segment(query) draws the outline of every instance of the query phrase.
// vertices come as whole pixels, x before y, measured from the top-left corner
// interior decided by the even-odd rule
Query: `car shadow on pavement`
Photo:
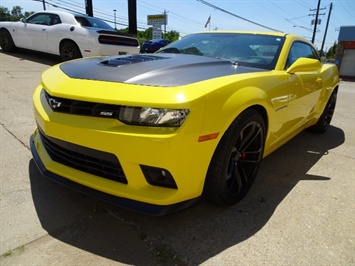
[[[58,56],[50,54],[23,49],[22,49],[17,48],[16,52],[10,52],[12,53],[5,52],[0,49],[0,53],[6,54],[15,57],[19,58],[19,60],[23,60],[30,61],[50,66],[57,65],[55,64],[61,63],[61,58]]]
[[[319,182],[327,182],[332,176],[316,176],[308,173],[311,168],[324,156],[331,150],[343,144],[345,140],[344,132],[339,128],[331,126],[325,134],[320,135],[305,131],[264,159],[257,178],[251,190],[240,203],[231,207],[215,206],[204,201],[194,207],[169,216],[161,217],[150,217],[135,213],[110,205],[100,202],[65,188],[41,176],[32,159],[29,164],[29,173],[34,204],[42,227],[53,237],[65,243],[85,251],[117,262],[136,265],[197,265],[233,246],[246,240],[261,230],[272,216],[276,209],[289,193],[300,181],[309,180],[315,180]]]

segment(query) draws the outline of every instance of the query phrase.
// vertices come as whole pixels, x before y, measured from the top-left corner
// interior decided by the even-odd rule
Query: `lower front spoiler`
[[[177,212],[195,205],[200,201],[200,197],[189,200],[183,202],[177,203],[170,205],[156,205],[137,201],[125,198],[118,197],[87,187],[47,170],[45,166],[41,160],[37,151],[34,143],[34,139],[33,134],[30,138],[30,146],[33,157],[36,164],[42,175],[50,179],[75,190],[79,192],[108,203],[128,209],[134,211],[147,215],[156,216],[163,216]]]

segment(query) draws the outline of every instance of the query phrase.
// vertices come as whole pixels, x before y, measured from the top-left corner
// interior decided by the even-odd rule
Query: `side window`
[[[30,24],[48,25],[50,25],[51,20],[50,16],[52,16],[49,14],[37,14],[28,18],[26,22]]]
[[[294,42],[292,46],[287,60],[286,67],[287,68],[293,64],[297,59],[302,58],[308,58],[320,60],[318,55],[316,51],[315,51],[313,47],[306,43],[300,42]]]
[[[92,26],[89,21],[85,18],[83,17],[75,16],[76,21],[82,26],[85,27],[92,27]]]
[[[50,25],[54,25],[62,23],[61,22],[60,17],[58,15],[54,14],[52,14],[50,18]]]

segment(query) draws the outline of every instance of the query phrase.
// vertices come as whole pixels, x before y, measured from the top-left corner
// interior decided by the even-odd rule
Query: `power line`
[[[199,2],[215,9],[221,11],[225,13],[243,20],[253,24],[273,31],[280,32],[280,30],[274,29],[264,25],[250,20],[235,14],[228,11],[219,7],[209,3],[203,0],[196,0]]]

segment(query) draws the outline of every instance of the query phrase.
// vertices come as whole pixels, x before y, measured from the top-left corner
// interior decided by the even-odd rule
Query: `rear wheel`
[[[260,113],[251,109],[245,111],[236,118],[224,135],[215,152],[208,170],[205,183],[204,192],[207,199],[216,203],[227,204],[234,204],[240,201],[246,194],[249,190],[256,177],[264,151],[265,139],[265,123]]]
[[[60,54],[62,61],[67,61],[75,59],[80,58],[82,57],[81,53],[77,45],[72,41],[66,41],[62,43],[60,49]]]
[[[317,133],[324,133],[329,127],[335,110],[337,98],[337,90],[334,90],[330,97],[322,114],[318,121],[314,126],[310,127],[310,130]]]
[[[1,29],[0,32],[0,47],[1,47],[3,51],[8,52],[12,52],[16,50],[16,47],[13,41],[11,34],[5,29]]]

